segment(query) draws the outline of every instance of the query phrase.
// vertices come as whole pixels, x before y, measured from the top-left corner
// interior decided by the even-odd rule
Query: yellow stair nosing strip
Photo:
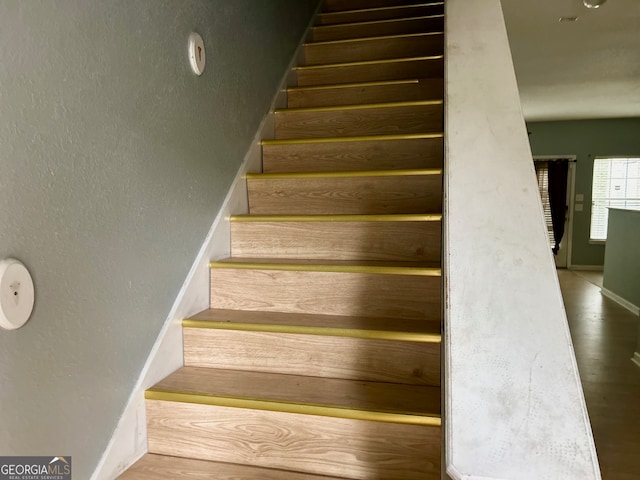
[[[278,109],[274,110],[274,114],[300,113],[311,112],[326,112],[339,111],[362,110],[380,108],[416,107],[423,106],[432,106],[441,105],[444,103],[442,99],[433,99],[431,100],[416,100],[378,103],[355,104],[331,106],[301,107]]]
[[[348,13],[350,14],[358,12],[380,11],[385,10],[421,7],[434,6],[444,5],[444,2],[438,1],[440,2],[427,2],[418,4],[400,5],[360,9],[350,10],[346,10],[330,12],[320,12],[320,15],[329,15],[344,14]]]
[[[225,407],[239,408],[328,417],[401,424],[439,427],[441,423],[440,417],[414,413],[375,411],[315,404],[302,404],[293,402],[255,399],[251,398],[224,396],[219,396],[179,391],[171,391],[154,388],[145,391],[145,399],[173,402]]]
[[[422,20],[440,18],[444,18],[444,14],[436,14],[432,15],[425,15],[417,17],[406,17],[390,19],[373,20],[369,21],[357,22],[350,22],[346,24],[338,24],[318,25],[311,26],[311,30],[322,29],[337,27],[357,27],[370,24],[397,22],[417,20]]]
[[[373,87],[376,86],[399,85],[412,84],[419,84],[420,80],[416,78],[415,79],[393,80],[384,81],[362,82],[338,84],[320,85],[293,87],[288,87],[286,92],[292,93],[302,91],[310,91],[323,90],[347,88]]]
[[[248,270],[258,270],[300,272],[343,273],[394,275],[441,277],[441,268],[433,267],[403,266],[357,265],[325,264],[312,264],[288,263],[284,262],[276,263],[269,263],[257,261],[247,262],[239,262],[211,261],[209,265],[211,269]]]
[[[386,340],[421,343],[441,343],[441,334],[400,331],[373,330],[310,326],[229,322],[210,320],[184,319],[182,323],[182,328],[228,330],[273,333],[311,335],[324,336],[357,338],[375,340]]]
[[[401,134],[374,135],[362,136],[326,137],[302,138],[272,139],[267,139],[261,140],[261,145],[265,146],[284,145],[307,144],[333,143],[352,142],[379,141],[414,140],[420,140],[444,138],[444,132],[437,132],[433,133]]]
[[[440,60],[444,59],[444,55],[432,55],[430,56],[408,57],[390,59],[348,62],[331,64],[309,65],[298,66],[293,68],[293,70],[309,70],[325,68],[334,68],[354,66],[360,66],[380,64],[419,61],[427,60],[426,61]]]
[[[338,171],[316,172],[286,172],[264,173],[246,173],[244,177],[248,180],[255,179],[270,179],[293,178],[342,178],[365,177],[386,177],[409,176],[419,176],[442,175],[442,168],[431,168],[429,169],[412,169],[382,170],[360,171]]]
[[[307,42],[303,45],[304,47],[324,45],[341,44],[353,42],[359,42],[383,40],[388,40],[400,38],[409,38],[424,37],[440,35],[444,35],[444,31],[433,31],[429,32],[408,33],[402,34],[380,35],[376,36],[334,40],[318,41]]]
[[[442,214],[344,214],[288,215],[248,215],[230,215],[230,222],[237,223],[270,222],[325,222],[329,223],[350,222],[436,222],[442,220]]]

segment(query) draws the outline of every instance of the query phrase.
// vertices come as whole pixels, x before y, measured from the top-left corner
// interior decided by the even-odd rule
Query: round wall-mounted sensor
[[[206,63],[206,56],[204,43],[202,37],[197,33],[193,32],[189,35],[188,46],[188,52],[190,65],[195,74],[199,76],[203,73]]]
[[[20,261],[13,259],[0,260],[0,327],[6,329],[12,330],[20,328],[28,321],[33,309],[35,296],[34,291],[34,285],[30,274],[26,268]]]

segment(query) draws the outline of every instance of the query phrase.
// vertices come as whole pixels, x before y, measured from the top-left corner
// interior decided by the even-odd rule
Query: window
[[[640,210],[640,158],[596,158],[594,161],[590,239],[603,241],[607,238],[608,207]]]

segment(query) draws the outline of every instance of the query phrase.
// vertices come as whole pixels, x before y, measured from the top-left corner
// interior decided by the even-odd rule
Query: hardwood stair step
[[[417,33],[444,30],[444,14],[417,17],[401,18],[386,20],[378,20],[343,24],[315,26],[311,28],[311,41],[341,40],[355,38],[386,35]]]
[[[371,21],[435,15],[444,14],[444,2],[425,2],[418,4],[388,6],[373,8],[367,8],[329,12],[322,12],[317,16],[316,25],[329,25]]]
[[[251,312],[216,309],[209,309],[183,321],[184,355],[185,366],[190,366],[311,376],[406,384],[439,386],[440,382],[440,322],[396,319],[264,312]]]
[[[388,340],[421,343],[432,343],[436,344],[441,342],[440,321],[434,322],[382,317],[344,316],[333,315],[252,311],[243,311],[219,309],[207,309],[183,320],[183,328],[232,330],[295,334],[333,336],[379,340]]]
[[[315,107],[345,105],[352,105],[376,103],[403,102],[421,100],[443,100],[444,83],[442,78],[395,80],[379,82],[367,82],[350,84],[327,85],[311,87],[292,87],[287,89],[288,108]]]
[[[420,262],[382,262],[324,261],[319,260],[230,258],[225,260],[211,262],[211,308],[221,309],[352,316],[383,317],[439,321],[441,300],[440,283],[440,268]]]
[[[354,479],[386,478],[391,479],[410,479],[439,478],[440,448],[439,388],[307,377],[186,367],[179,370],[146,392],[149,452],[159,454],[189,457],[204,460],[234,463],[266,468],[276,468],[321,475],[342,475]]]
[[[351,172],[326,172],[247,174],[247,183],[249,202],[250,214],[271,215],[354,214],[420,214],[441,212],[442,202],[442,169],[425,169],[423,170],[402,170]]]
[[[174,480],[178,479],[191,480],[319,480],[347,480],[343,477],[334,477],[320,476],[282,470],[271,469],[219,462],[214,462],[174,456],[151,454],[146,454],[117,479],[122,480]]]
[[[357,260],[418,261],[439,262],[441,254],[441,214],[426,215],[306,215],[302,216],[280,215],[243,215],[231,217],[231,253],[233,257],[271,258],[269,257],[333,260]]]
[[[413,134],[380,136],[319,138],[312,139],[262,140],[263,172],[268,173],[340,171],[389,170],[443,168],[443,133],[434,134]]]
[[[442,78],[444,70],[444,55],[436,55],[391,59],[304,66],[298,66],[293,69],[296,74],[297,86],[307,86],[376,81],[395,80],[411,78]]]
[[[247,371],[193,367],[183,367],[145,391],[146,399],[195,403],[240,408],[245,408],[341,418],[416,425],[440,426],[440,391],[439,387],[392,384],[381,382],[371,382]]]
[[[314,65],[360,61],[390,59],[401,57],[437,55],[443,54],[444,48],[444,32],[427,32],[423,33],[402,34],[339,40],[333,40],[308,43],[304,44],[305,65]]]
[[[353,136],[440,132],[443,127],[443,100],[420,100],[416,101],[321,107],[311,107],[276,110],[274,114],[275,120],[275,139],[300,138],[322,138],[340,136]]]
[[[360,9],[385,7],[402,5],[421,4],[425,3],[425,0],[325,0],[323,11],[336,11]]]

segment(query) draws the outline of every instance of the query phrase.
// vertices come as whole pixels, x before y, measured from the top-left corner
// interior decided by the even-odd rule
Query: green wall
[[[18,257],[32,270],[36,289],[36,305],[31,320],[20,331],[0,331],[0,455],[73,455],[74,479],[88,479],[95,468],[163,324],[233,180],[317,4],[317,0],[1,0],[0,5],[0,257]],[[207,50],[207,69],[200,78],[190,72],[186,40],[193,29],[203,36]]]
[[[636,306],[640,306],[640,250],[638,246],[640,242],[640,211],[630,211],[611,209],[609,214],[608,235],[605,268],[603,278],[603,287],[626,300]]]
[[[533,155],[577,155],[575,193],[584,195],[584,211],[574,213],[572,254],[571,265],[604,265],[605,245],[589,244],[589,237],[591,202],[591,192],[593,168],[593,159],[598,156],[640,156],[640,118],[619,119],[537,122],[528,123],[529,137]]]

